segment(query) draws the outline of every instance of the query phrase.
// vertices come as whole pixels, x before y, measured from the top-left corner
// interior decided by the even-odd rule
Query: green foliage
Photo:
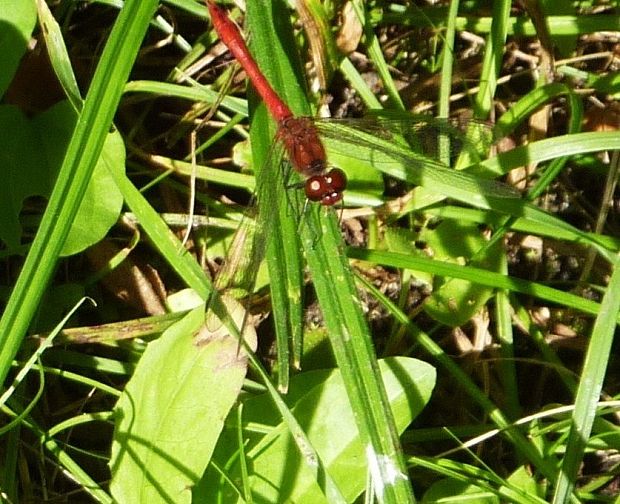
[[[230,421],[220,440],[213,458],[213,463],[195,492],[195,498],[202,502],[236,502],[239,490],[229,485],[215,467],[226,467],[228,478],[241,482],[241,463],[254,468],[249,483],[255,502],[327,502],[317,481],[296,450],[287,427],[273,406],[267,393],[243,401],[244,453],[239,450],[237,426]],[[348,502],[352,502],[365,488],[368,470],[365,452],[368,448],[363,445],[358,433],[350,427],[355,423],[354,413],[349,402],[341,373],[334,368],[303,373],[292,378],[286,402],[301,424],[326,467],[335,480]],[[421,411],[429,399],[435,383],[435,370],[426,363],[406,358],[391,358],[380,361],[381,372],[398,429],[401,433]]]
[[[0,107],[0,129],[5,133],[0,139],[0,158],[6,178],[0,190],[0,211],[3,217],[0,223],[0,240],[5,244],[8,254],[23,253],[20,217],[25,199],[35,196],[49,197],[61,166],[78,117],[75,111],[82,107],[75,80],[60,32],[45,4],[40,3],[41,15],[45,22],[48,44],[56,44],[48,50],[51,56],[56,59],[55,68],[59,71],[61,83],[69,83],[65,87],[70,92],[73,108],[66,102],[60,102],[32,118],[27,117],[17,106],[5,105]],[[118,219],[122,203],[122,197],[114,182],[114,170],[119,174],[124,170],[124,144],[118,132],[109,133],[101,158],[96,165],[61,255],[74,255],[98,242],[103,238]],[[23,55],[27,46],[25,42],[34,27],[36,13],[31,2],[23,2],[21,8],[10,8],[5,4],[6,14],[0,17],[7,25],[3,47],[4,53],[12,57],[3,58],[0,71],[4,78],[10,78],[16,75],[18,60],[13,61],[13,57]],[[7,88],[0,83],[0,95]]]
[[[37,13],[35,3],[28,1],[14,2],[10,0],[1,0],[0,5],[0,46],[3,56],[0,60],[0,97],[5,94],[17,70],[20,60],[27,51],[29,38],[35,26]]]
[[[117,419],[110,463],[113,476],[110,487],[116,502],[132,503],[159,501],[165,496],[176,503],[191,502],[191,487],[197,483],[206,467],[220,435],[224,420],[237,398],[247,370],[247,360],[235,337],[215,334],[204,324],[204,305],[195,309],[169,328],[156,342],[151,343],[144,354],[116,406],[115,413]],[[256,344],[254,333],[254,342],[248,342],[254,349]],[[206,400],[196,399],[202,395]]]
[[[296,113],[311,115],[325,105],[312,77],[334,98],[332,110],[354,115],[374,109],[366,120],[316,121],[331,163],[345,170],[349,181],[342,210],[306,206],[273,145],[275,128],[251,90],[249,107],[237,78],[217,79],[221,52],[202,2],[169,0],[156,17],[156,0],[61,2],[0,0],[0,169],[0,237],[4,276],[0,288],[5,307],[0,324],[0,374],[4,383],[0,489],[9,501],[92,498],[97,502],[353,502],[454,502],[599,502],[609,499],[618,471],[609,465],[620,446],[615,402],[601,399],[618,393],[613,340],[620,317],[619,239],[610,213],[616,190],[620,136],[611,126],[617,117],[618,77],[609,59],[619,19],[612,3],[531,2],[452,2],[448,5],[352,1],[350,11],[313,0],[289,10],[283,3],[249,0],[246,13],[227,4],[231,15],[247,32],[260,67]],[[93,272],[82,251],[97,254],[103,240],[119,252]],[[241,302],[213,291],[238,278],[244,290]],[[254,334],[241,343],[238,326],[261,319],[259,348]],[[105,273],[116,268],[136,289],[128,294]],[[228,202],[249,200],[256,190],[259,211],[247,213]],[[149,312],[149,297],[158,295],[169,314]],[[481,119],[460,129],[457,107]],[[29,329],[57,326],[53,334],[23,338]],[[143,300],[144,313],[121,301],[130,295]],[[268,269],[254,252],[266,238]],[[229,258],[216,282],[210,281],[223,255]],[[34,107],[33,87],[44,97],[42,110]],[[554,52],[578,57],[554,65]],[[97,308],[79,301],[86,296],[97,298]],[[257,272],[269,269],[269,279],[256,282]],[[432,108],[442,120],[419,116]],[[235,248],[249,229],[253,239]],[[439,126],[430,140],[423,132]]]

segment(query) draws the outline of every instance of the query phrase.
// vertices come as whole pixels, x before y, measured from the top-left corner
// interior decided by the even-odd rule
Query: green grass
[[[547,2],[544,13],[494,1],[492,11],[474,2],[438,6],[354,2],[343,37],[360,37],[357,54],[341,55],[337,48],[338,13],[333,5],[310,0],[301,14],[276,1],[248,1],[246,16],[230,4],[230,14],[245,27],[255,58],[277,90],[297,114],[316,115],[322,97],[308,85],[316,71],[343,110],[371,113],[373,120],[318,123],[331,162],[345,170],[350,181],[343,208],[306,207],[299,191],[282,189],[301,180],[274,160],[274,125],[260,101],[215,55],[217,41],[203,4],[189,0],[172,0],[155,16],[157,2],[126,0],[122,11],[116,2],[93,2],[82,12],[70,1],[53,9],[28,4],[0,15],[6,27],[6,59],[1,63],[0,150],[7,177],[0,231],[6,274],[0,290],[6,303],[0,324],[4,424],[0,489],[10,502],[56,498],[109,502],[412,502],[416,501],[553,502],[608,502],[619,471],[610,462],[618,449],[616,356],[611,348],[620,313],[617,224],[599,187],[613,196],[618,158],[605,161],[598,153],[620,150],[620,133],[597,127],[597,118],[611,117],[617,90],[615,75],[595,59],[554,61],[544,55],[557,45],[562,58],[594,52],[585,35],[618,30],[619,14],[610,8],[595,15]],[[49,59],[60,85],[42,76],[40,60],[25,81],[36,82],[45,105],[31,98],[32,88],[15,75],[32,33],[45,34]],[[416,112],[431,109],[436,117],[453,117],[466,108],[476,120],[460,140],[468,155],[453,156],[444,121],[420,121]],[[243,265],[226,277],[238,289],[216,293],[211,278],[216,258],[234,255],[233,232],[251,237],[240,250]],[[415,150],[422,126],[434,128],[440,158]],[[527,166],[533,167],[526,184],[512,187],[494,180]],[[478,134],[509,140],[512,148],[496,155]],[[533,58],[520,59],[540,39],[541,69],[528,67]],[[247,201],[255,190],[259,210],[247,214],[229,198]],[[313,72],[304,72],[309,47],[321,53]],[[247,309],[268,317],[253,333]],[[185,243],[189,205],[196,219]],[[599,115],[593,105],[595,92],[608,114]],[[595,51],[613,48],[603,35]],[[320,324],[307,322],[319,305]],[[231,298],[247,287],[241,304]],[[84,65],[83,54],[99,55]],[[264,266],[255,262],[264,248]],[[258,222],[266,232],[254,234]]]

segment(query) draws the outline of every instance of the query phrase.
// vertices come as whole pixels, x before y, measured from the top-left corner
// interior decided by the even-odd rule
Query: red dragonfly
[[[347,183],[346,175],[340,168],[327,168],[326,152],[319,133],[330,138],[346,156],[351,157],[353,152],[358,152],[362,158],[373,159],[385,173],[417,185],[430,185],[439,192],[464,202],[486,206],[485,201],[489,198],[519,198],[520,194],[511,187],[492,180],[475,177],[446,167],[445,161],[439,162],[437,153],[430,153],[426,144],[428,140],[436,143],[438,138],[457,138],[456,142],[450,144],[448,151],[465,149],[463,143],[468,144],[469,153],[475,155],[482,144],[490,147],[492,134],[488,125],[471,121],[467,126],[469,138],[464,138],[461,124],[455,127],[450,121],[444,122],[425,118],[421,120],[381,119],[360,120],[355,118],[355,127],[347,120],[332,121],[328,124],[315,121],[308,117],[296,117],[271,86],[252,57],[238,27],[230,20],[225,11],[211,0],[206,1],[213,25],[220,38],[243,68],[277,124],[276,139],[280,141],[293,167],[305,177],[305,194],[308,199],[328,206],[341,202]],[[422,157],[414,155],[413,151],[426,152]]]
[[[370,161],[385,173],[416,185],[428,185],[438,192],[464,202],[484,207],[489,198],[520,198],[519,194],[513,188],[489,179],[475,177],[447,167],[447,162],[436,161],[445,153],[435,151],[438,141],[449,137],[447,158],[453,151],[476,155],[479,145],[493,143],[487,138],[490,131],[487,124],[477,123],[478,127],[469,138],[464,138],[460,125],[429,119],[360,119],[315,122],[311,117],[297,117],[271,86],[253,58],[238,28],[223,9],[211,0],[206,0],[212,23],[219,37],[243,68],[277,124],[276,138],[280,143],[293,167],[305,177],[305,194],[308,199],[326,206],[334,205],[342,200],[348,182],[344,171],[338,168],[328,168],[326,150],[320,136],[330,139],[331,152],[350,158],[359,156],[360,161]],[[249,256],[246,251],[237,253],[235,260],[226,262],[224,275],[220,274],[220,287],[240,269],[236,259]],[[242,232],[239,241],[243,242]]]
[[[296,117],[271,86],[252,57],[247,46],[236,25],[230,20],[225,11],[210,0],[206,0],[213,25],[222,41],[229,49],[246,73],[267,107],[271,115],[277,122],[277,138],[283,145],[294,168],[307,178],[305,185],[305,194],[308,199],[327,206],[337,204],[342,198],[342,193],[346,187],[347,180],[344,172],[337,168],[327,169],[325,148],[311,119],[307,117]]]

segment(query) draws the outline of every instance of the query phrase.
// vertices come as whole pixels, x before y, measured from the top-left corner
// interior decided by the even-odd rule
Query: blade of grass
[[[579,16],[565,15],[556,15],[548,16],[546,20],[550,31],[554,36],[565,35],[573,35],[577,32],[582,33],[590,33],[602,31],[618,31],[618,20],[616,14],[602,15],[588,15],[580,14]],[[445,27],[446,9],[433,6],[422,11],[424,15],[420,16],[420,7],[408,8],[392,3],[380,22],[385,25],[401,24],[414,28],[426,28],[430,25],[434,28],[441,28]],[[458,16],[456,26],[458,31],[470,31],[480,34],[491,32],[495,17]],[[537,34],[534,24],[520,15],[509,17],[507,25],[508,34],[523,37],[533,37]]]
[[[426,258],[392,252],[348,247],[347,256],[351,258],[378,263],[387,266],[427,272],[443,277],[458,278],[482,285],[518,292],[556,303],[591,314],[596,315],[600,312],[601,306],[597,303],[579,296],[554,289],[547,286],[475,267],[458,265]],[[617,319],[620,323],[620,314]]]
[[[515,344],[512,323],[512,309],[509,298],[509,291],[505,289],[500,289],[495,296],[495,304],[496,330],[498,338],[500,342],[500,353],[501,357],[499,369],[501,379],[506,395],[505,407],[508,418],[513,421],[520,415],[521,409],[519,398],[517,372],[514,349]],[[500,274],[508,276],[508,265],[505,255],[502,259],[502,266]]]
[[[493,100],[502,63],[504,47],[506,41],[511,2],[507,0],[498,0],[493,3],[493,15],[492,19],[491,30],[487,39],[485,49],[483,61],[483,66],[480,77],[480,89],[473,102],[474,116],[478,119],[487,119],[493,107]]]
[[[490,225],[496,227],[501,223],[502,216],[492,215],[485,211],[449,205],[441,207],[431,207],[427,210],[429,214],[439,217],[455,219],[462,219],[466,221]],[[521,232],[550,237],[561,240],[573,240],[577,238],[574,232],[570,230],[560,229],[556,226],[528,220],[523,218],[517,218],[510,225],[510,229]],[[620,238],[599,234],[588,238],[590,242],[595,240],[607,249],[614,250],[620,250]],[[585,233],[589,235],[594,235],[594,233]]]
[[[376,494],[380,502],[406,503],[414,501],[387,397],[378,370],[369,332],[359,306],[355,301],[356,293],[344,254],[337,252],[343,248],[334,212],[325,213],[315,206],[311,210],[308,223],[302,227],[303,241],[318,297],[327,323],[351,403],[355,412],[363,441],[367,448],[368,461],[373,477]],[[283,67],[290,59],[290,50],[286,53],[288,57],[274,58],[272,50],[281,43],[279,38],[271,39],[272,45],[258,43],[257,39],[269,40],[274,33],[282,34],[278,21],[271,24],[266,19],[274,8],[269,2],[258,12],[258,2],[248,3],[248,16],[251,27],[252,39],[258,60],[272,65],[262,65],[275,88],[280,91],[293,110],[308,112],[296,75],[283,74]],[[296,225],[294,226],[295,236],[283,237],[295,243],[297,239]],[[277,245],[281,247],[287,241],[279,241]],[[284,40],[290,40],[290,33]],[[259,35],[259,30],[267,31]]]
[[[504,174],[516,167],[521,166],[529,162],[541,162],[564,156],[569,156],[609,150],[618,150],[620,146],[620,131],[606,131],[604,132],[593,132],[564,135],[537,141],[527,145],[518,147],[481,162],[479,166],[492,173]]]
[[[138,220],[153,244],[186,284],[197,292],[205,301],[212,291],[212,286],[198,263],[183,247],[180,241],[149,203],[128,178],[124,176],[115,181],[119,187],[128,205],[135,214]]]
[[[93,301],[88,298],[82,298],[56,326],[49,336],[43,342],[33,353],[30,357],[27,362],[22,365],[13,382],[4,392],[0,397],[0,407],[2,407],[16,391],[25,379],[30,370],[34,367],[35,363],[40,364],[42,355],[46,350],[52,346],[53,342],[69,319],[87,299]],[[36,396],[20,415],[27,415],[37,402],[43,389],[45,381],[45,376],[41,368],[38,368],[41,381],[40,386],[40,391]],[[0,428],[0,436],[13,428],[12,422]],[[16,420],[20,420],[19,416]]]
[[[304,244],[315,287],[323,312],[330,339],[357,422],[362,441],[366,447],[366,454],[377,501],[396,503],[415,502],[400,448],[400,444],[381,381],[371,336],[357,300],[357,294],[343,249],[342,239],[336,217],[333,213],[315,207],[312,217],[321,233],[318,241],[309,229],[304,235]]]
[[[441,55],[441,70],[440,77],[439,98],[437,112],[437,117],[447,119],[449,115],[450,98],[452,86],[454,59],[454,46],[456,19],[458,12],[459,0],[451,0],[447,17],[447,24],[445,36],[442,37],[443,41],[443,47]],[[446,165],[450,165],[450,139],[444,135],[439,135],[438,142],[438,151],[440,161]]]
[[[527,489],[521,488],[508,484],[498,475],[487,469],[482,469],[471,465],[453,461],[446,459],[433,459],[422,457],[413,457],[410,459],[412,464],[423,467],[454,480],[459,481],[467,485],[472,484],[484,489],[499,499],[504,498],[499,502],[508,502],[522,504],[544,504],[546,501],[535,495],[528,494]],[[481,498],[477,502],[490,502],[490,499]]]
[[[369,109],[382,109],[383,107],[381,103],[374,94],[363,77],[355,67],[349,58],[344,58],[340,65],[340,70],[344,77],[350,84],[353,89],[359,94],[360,98]]]
[[[442,118],[449,118],[450,97],[452,86],[453,69],[454,61],[454,44],[456,28],[456,20],[458,12],[459,0],[451,0],[448,13],[447,20],[446,32],[443,38],[442,63],[442,67],[440,77],[439,98],[438,103],[437,117]]]
[[[577,131],[576,126],[581,122],[583,106],[581,100],[573,90],[564,84],[560,83],[552,83],[535,89],[525,95],[512,105],[497,121],[495,125],[496,135],[499,138],[507,136],[513,132],[520,123],[525,121],[532,113],[540,107],[557,98],[564,97],[567,99],[570,111],[570,121],[569,130],[573,132]]]
[[[302,291],[302,260],[299,241],[298,225],[292,214],[300,214],[301,202],[296,190],[287,195],[283,189],[287,184],[282,180],[283,171],[275,154],[279,151],[273,148],[275,129],[262,104],[254,107],[251,132],[252,147],[258,182],[259,221],[265,228],[263,232],[267,240],[267,259],[278,350],[278,390],[285,392],[288,388],[290,352],[290,344],[300,346],[303,326]],[[250,2],[248,6],[247,21],[251,35],[250,46],[274,89],[286,91],[286,87],[304,87],[299,77],[301,73],[298,58],[288,57],[282,47],[296,47],[287,9],[278,3],[278,7],[272,6],[270,2]],[[298,99],[293,101],[286,92],[281,95],[293,110],[308,112],[308,108]],[[271,63],[262,66],[261,61]]]
[[[602,302],[598,317],[595,322],[585,358],[581,377],[575,400],[575,408],[573,412],[571,427],[560,474],[556,484],[553,500],[553,504],[566,503],[575,486],[577,475],[596,414],[597,407],[606,373],[620,309],[620,262],[618,258],[613,265],[614,270]]]
[[[203,101],[209,103],[217,103],[219,96],[219,92],[214,90],[207,86],[201,85],[190,79],[185,79],[193,85],[190,87],[183,85],[154,81],[132,81],[127,83],[124,88],[124,92],[129,93],[148,93],[186,99],[190,101],[197,102]],[[235,97],[226,96],[222,99],[221,104],[230,111],[236,113],[248,116],[247,105],[245,101]]]
[[[365,2],[358,0],[354,0],[352,3],[353,8],[357,15],[363,27],[365,42],[369,58],[373,62],[388,95],[395,108],[399,110],[404,110],[405,108],[399,93],[393,80],[386,61],[381,50],[379,42],[371,25],[368,21],[365,9]]]
[[[128,76],[151,18],[158,4],[157,0],[127,0],[115,24],[98,65],[75,130],[71,139],[62,167],[40,226],[0,322],[0,382],[4,382],[13,359],[25,334],[57,263],[61,251],[95,165],[98,159]]]
[[[70,58],[62,36],[61,28],[54,18],[45,1],[37,0],[37,4],[38,14],[51,64],[62,87],[67,97],[76,111],[79,111],[83,102],[77,82],[71,66]]]

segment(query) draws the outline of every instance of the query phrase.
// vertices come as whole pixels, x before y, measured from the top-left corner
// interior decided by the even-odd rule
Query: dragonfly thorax
[[[295,117],[291,116],[279,121],[277,137],[282,143],[291,163],[296,170],[308,178],[305,183],[305,194],[308,199],[328,206],[338,203],[342,198],[342,193],[346,187],[347,179],[343,171],[336,168],[327,171],[326,153],[316,128],[311,118],[307,117]]]
[[[278,138],[283,144],[290,161],[294,168],[299,172],[308,177],[322,173],[325,169],[326,163],[326,154],[321,140],[311,118],[305,117],[289,117],[280,121],[277,134]]]

